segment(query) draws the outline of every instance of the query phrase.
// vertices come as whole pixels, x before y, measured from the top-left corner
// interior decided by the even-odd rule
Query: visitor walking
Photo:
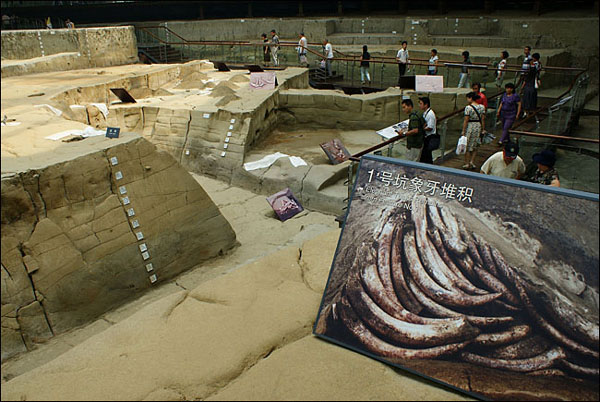
[[[303,32],[299,35],[300,38],[298,44],[298,49],[297,47],[298,52],[299,64],[304,66],[309,67],[307,59],[307,49],[308,43],[306,38]]]
[[[398,81],[398,86],[400,86],[400,81],[401,77],[405,75],[408,62],[409,58],[409,54],[407,48],[407,41],[402,41],[401,45],[401,49],[397,52],[396,60],[398,63],[399,76]]]
[[[506,69],[507,61],[509,54],[506,50],[505,50],[501,52],[501,59],[497,67],[495,85],[496,83],[497,88],[501,88],[503,84],[504,78],[506,73],[504,70]]]
[[[53,24],[52,26],[51,18],[49,17],[47,17],[45,21],[46,25],[46,28],[49,29],[53,29]]]
[[[402,108],[403,112],[409,115],[408,131],[404,134],[407,136],[406,144],[408,152],[407,151],[406,159],[412,161],[419,161],[423,147],[424,141],[424,131],[425,123],[422,117],[417,114],[413,109],[414,106],[412,100],[408,99],[404,99],[402,102]]]
[[[437,53],[438,53],[437,49],[432,49],[431,51],[431,55],[429,61],[428,71],[427,74],[430,75],[437,75],[438,69],[437,63],[439,58],[438,59]]]
[[[522,106],[520,96],[516,93],[514,84],[509,82],[505,86],[505,92],[502,96],[497,112],[496,117],[501,119],[502,129],[502,135],[498,142],[499,146],[510,141],[509,131],[518,116],[520,115]]]
[[[518,179],[525,173],[526,168],[522,159],[518,156],[519,148],[517,144],[511,142],[507,142],[503,150],[496,153],[489,157],[484,163],[481,168],[481,173],[505,178]]]
[[[360,60],[360,66],[361,82],[364,86],[365,80],[370,84],[372,82],[371,81],[369,73],[369,68],[370,64],[369,61],[371,58],[367,45],[364,45]]]
[[[537,108],[537,81],[538,73],[537,69],[535,65],[535,59],[533,56],[530,60],[530,66],[523,78],[523,82],[521,86],[523,107],[525,111],[525,117],[534,113]],[[537,116],[535,116],[536,123],[539,123],[539,120]],[[539,54],[536,53],[537,57],[539,61]]]
[[[329,39],[324,39],[323,43],[323,47],[326,65],[325,66],[327,77],[331,77],[333,75],[332,72],[332,61],[333,57],[334,57],[332,44],[327,40]]]
[[[266,33],[262,33],[261,36],[264,45],[263,48],[263,61],[264,65],[269,65],[269,64],[271,60],[271,55],[270,48],[268,44],[269,41]]]
[[[464,118],[462,131],[462,135],[467,137],[467,147],[465,155],[465,164],[461,167],[464,169],[472,169],[476,168],[474,161],[477,153],[477,149],[481,142],[481,137],[484,133],[485,121],[485,109],[483,105],[477,103],[479,96],[474,92],[469,92],[466,96],[468,103],[464,110]]]
[[[75,25],[74,24],[70,19],[66,19],[65,24],[67,29],[75,29]]]
[[[437,123],[435,114],[430,105],[430,97],[419,97],[419,107],[423,113],[423,119],[425,123],[424,130],[424,144],[419,162],[432,164],[433,162],[432,152],[436,149],[438,149],[440,144],[440,137],[437,133],[436,128]]]
[[[278,35],[277,35],[275,30],[274,29],[269,33],[271,33],[271,37],[270,48],[274,66],[279,66],[278,53],[279,46],[280,42]]]
[[[461,67],[461,71],[459,75],[459,79],[458,88],[468,88],[469,74],[469,70],[468,65],[471,65],[470,54],[468,51],[463,51],[462,54],[463,58],[463,62]]]

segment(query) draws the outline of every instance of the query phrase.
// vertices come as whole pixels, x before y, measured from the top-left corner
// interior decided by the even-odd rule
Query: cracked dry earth
[[[407,400],[465,400],[464,396],[312,336],[311,332],[340,232],[332,216],[306,211],[283,223],[277,220],[264,197],[200,176],[194,176],[206,190],[235,229],[240,245],[225,255],[209,261],[150,291],[137,300],[106,314],[91,324],[55,338],[31,352],[2,364],[2,400],[194,400],[282,400],[305,399],[334,400],[394,399]]]

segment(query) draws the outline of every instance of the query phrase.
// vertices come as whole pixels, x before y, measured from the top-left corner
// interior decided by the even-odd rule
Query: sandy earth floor
[[[2,367],[2,400],[31,399],[215,399],[321,399],[325,400],[364,399],[465,399],[461,395],[370,359],[313,337],[311,332],[340,231],[333,217],[313,212],[305,212],[283,223],[278,221],[264,198],[201,176],[195,176],[233,226],[241,245],[225,256],[214,259],[147,293],[139,299],[105,315],[87,326],[56,337],[37,350],[5,363]]]

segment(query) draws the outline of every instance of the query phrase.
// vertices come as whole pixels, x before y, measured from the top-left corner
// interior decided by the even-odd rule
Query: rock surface
[[[235,233],[203,189],[173,158],[144,139],[132,134],[124,135],[115,143],[102,137],[92,137],[77,145],[89,147],[82,156],[53,163],[46,167],[3,176],[1,189],[2,203],[2,360],[62,332],[87,322],[154,284],[174,276],[232,247],[235,243]]]

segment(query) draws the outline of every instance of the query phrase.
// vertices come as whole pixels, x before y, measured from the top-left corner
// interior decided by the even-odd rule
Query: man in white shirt
[[[398,82],[398,86],[400,86],[400,77],[401,77],[405,74],[409,56],[407,48],[407,41],[402,41],[402,48],[398,51],[397,55],[396,60],[398,63],[399,75]]]
[[[332,69],[331,67],[333,56],[334,58],[332,44],[330,43],[329,42],[326,38],[323,42],[324,51],[326,59],[326,72],[328,77],[332,77]]]
[[[304,33],[300,33],[300,39],[298,43],[298,49],[297,47],[298,52],[299,62],[302,65],[306,65],[304,66],[309,67],[307,60],[306,53],[307,55],[307,45],[308,45],[306,37],[305,38]]]
[[[522,159],[518,155],[519,148],[517,144],[508,141],[505,146],[503,151],[498,152],[489,157],[481,167],[481,173],[491,175],[507,178],[516,179],[518,180],[525,172],[526,168]]]
[[[423,118],[425,122],[425,128],[424,126],[425,133],[423,149],[421,153],[420,162],[432,164],[433,162],[432,152],[439,147],[440,138],[436,129],[437,121],[436,116],[430,105],[430,101],[429,97],[419,97],[419,107],[423,114]]]

